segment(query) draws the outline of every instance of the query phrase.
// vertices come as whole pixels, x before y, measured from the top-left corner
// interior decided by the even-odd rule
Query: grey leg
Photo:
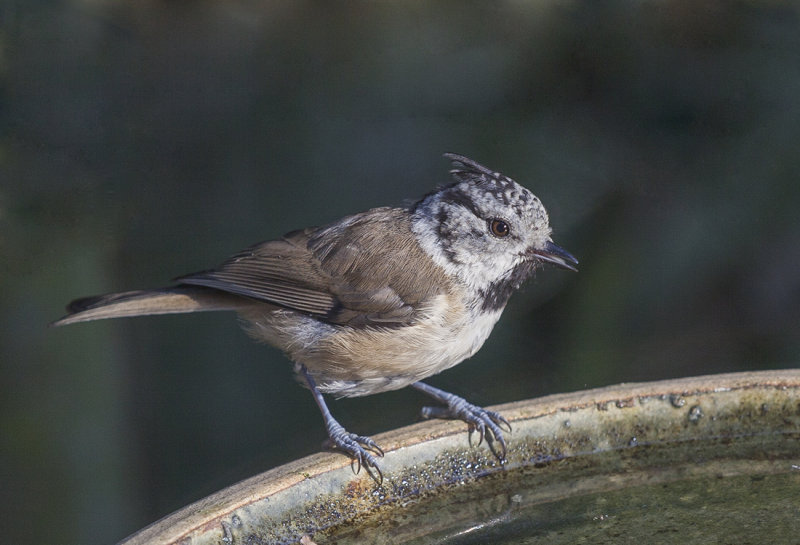
[[[331,445],[335,448],[344,452],[352,457],[355,464],[354,472],[358,473],[362,466],[378,485],[382,485],[383,475],[373,455],[380,457],[384,455],[382,449],[369,437],[361,436],[348,432],[335,420],[327,406],[322,395],[319,391],[313,378],[304,366],[300,366],[301,372],[322,414]]]

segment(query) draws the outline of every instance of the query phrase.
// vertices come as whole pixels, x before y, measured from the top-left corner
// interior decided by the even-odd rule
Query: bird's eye
[[[506,237],[510,232],[510,228],[507,222],[501,219],[492,219],[489,223],[490,230],[493,235],[500,238]]]

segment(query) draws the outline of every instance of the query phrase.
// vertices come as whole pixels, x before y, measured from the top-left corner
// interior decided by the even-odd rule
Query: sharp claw
[[[360,456],[356,456],[352,458],[351,459],[351,470],[352,470],[354,474],[358,474],[360,472],[361,468],[361,461]]]
[[[499,444],[502,450],[498,452],[495,445],[494,446],[494,441],[490,442],[490,447],[492,451],[495,455],[500,461],[504,461],[507,453],[507,448],[505,439],[502,434],[502,429],[501,425],[496,423],[497,424],[493,424],[494,428],[492,430],[493,439]]]
[[[488,444],[491,451],[498,460],[503,460],[505,456],[504,454],[502,455],[498,452],[496,447],[494,443],[494,441],[489,441]]]
[[[359,436],[356,440],[357,442],[362,444],[366,450],[371,452],[380,457],[384,457],[384,452],[371,438],[363,436]]]
[[[502,430],[511,433],[512,431],[511,424],[503,416],[498,413],[492,413],[491,415],[493,419]]]
[[[502,463],[506,462],[507,458],[506,459],[507,453],[507,449],[505,441],[497,441],[499,442],[501,447],[501,451],[499,452],[495,452],[495,455],[501,463]]]
[[[368,463],[364,465],[365,470],[372,479],[376,482],[379,487],[382,486],[383,480],[383,476],[382,472],[378,466],[373,463],[371,467]],[[373,471],[377,473],[378,476],[377,479]]]
[[[492,442],[490,446],[493,453],[501,462],[505,461],[506,457],[507,449],[505,440],[503,436],[495,433],[495,437],[496,443],[498,443],[500,447],[500,450],[497,449],[497,445]]]

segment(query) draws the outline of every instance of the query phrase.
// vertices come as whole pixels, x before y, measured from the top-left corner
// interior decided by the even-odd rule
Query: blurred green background
[[[155,317],[47,328],[76,296],[165,285],[175,276],[211,267],[252,243],[375,206],[405,203],[448,181],[445,150],[465,154],[527,185],[548,207],[556,241],[581,259],[579,274],[546,268],[516,296],[480,354],[429,382],[483,405],[622,382],[800,365],[800,9],[797,2],[645,1],[348,2],[5,0],[0,5],[0,485],[2,540],[11,543],[109,543],[225,485],[319,450],[325,432],[311,395],[296,385],[289,364],[276,350],[250,342],[231,314]],[[414,422],[425,399],[412,390],[332,403],[332,411],[349,430],[370,435]]]

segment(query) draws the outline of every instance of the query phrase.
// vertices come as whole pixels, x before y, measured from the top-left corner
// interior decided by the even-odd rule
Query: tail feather
[[[58,326],[87,321],[111,318],[207,311],[240,310],[254,303],[246,298],[200,287],[178,286],[165,289],[125,292],[82,298],[69,303],[67,307],[68,314],[50,325]]]

